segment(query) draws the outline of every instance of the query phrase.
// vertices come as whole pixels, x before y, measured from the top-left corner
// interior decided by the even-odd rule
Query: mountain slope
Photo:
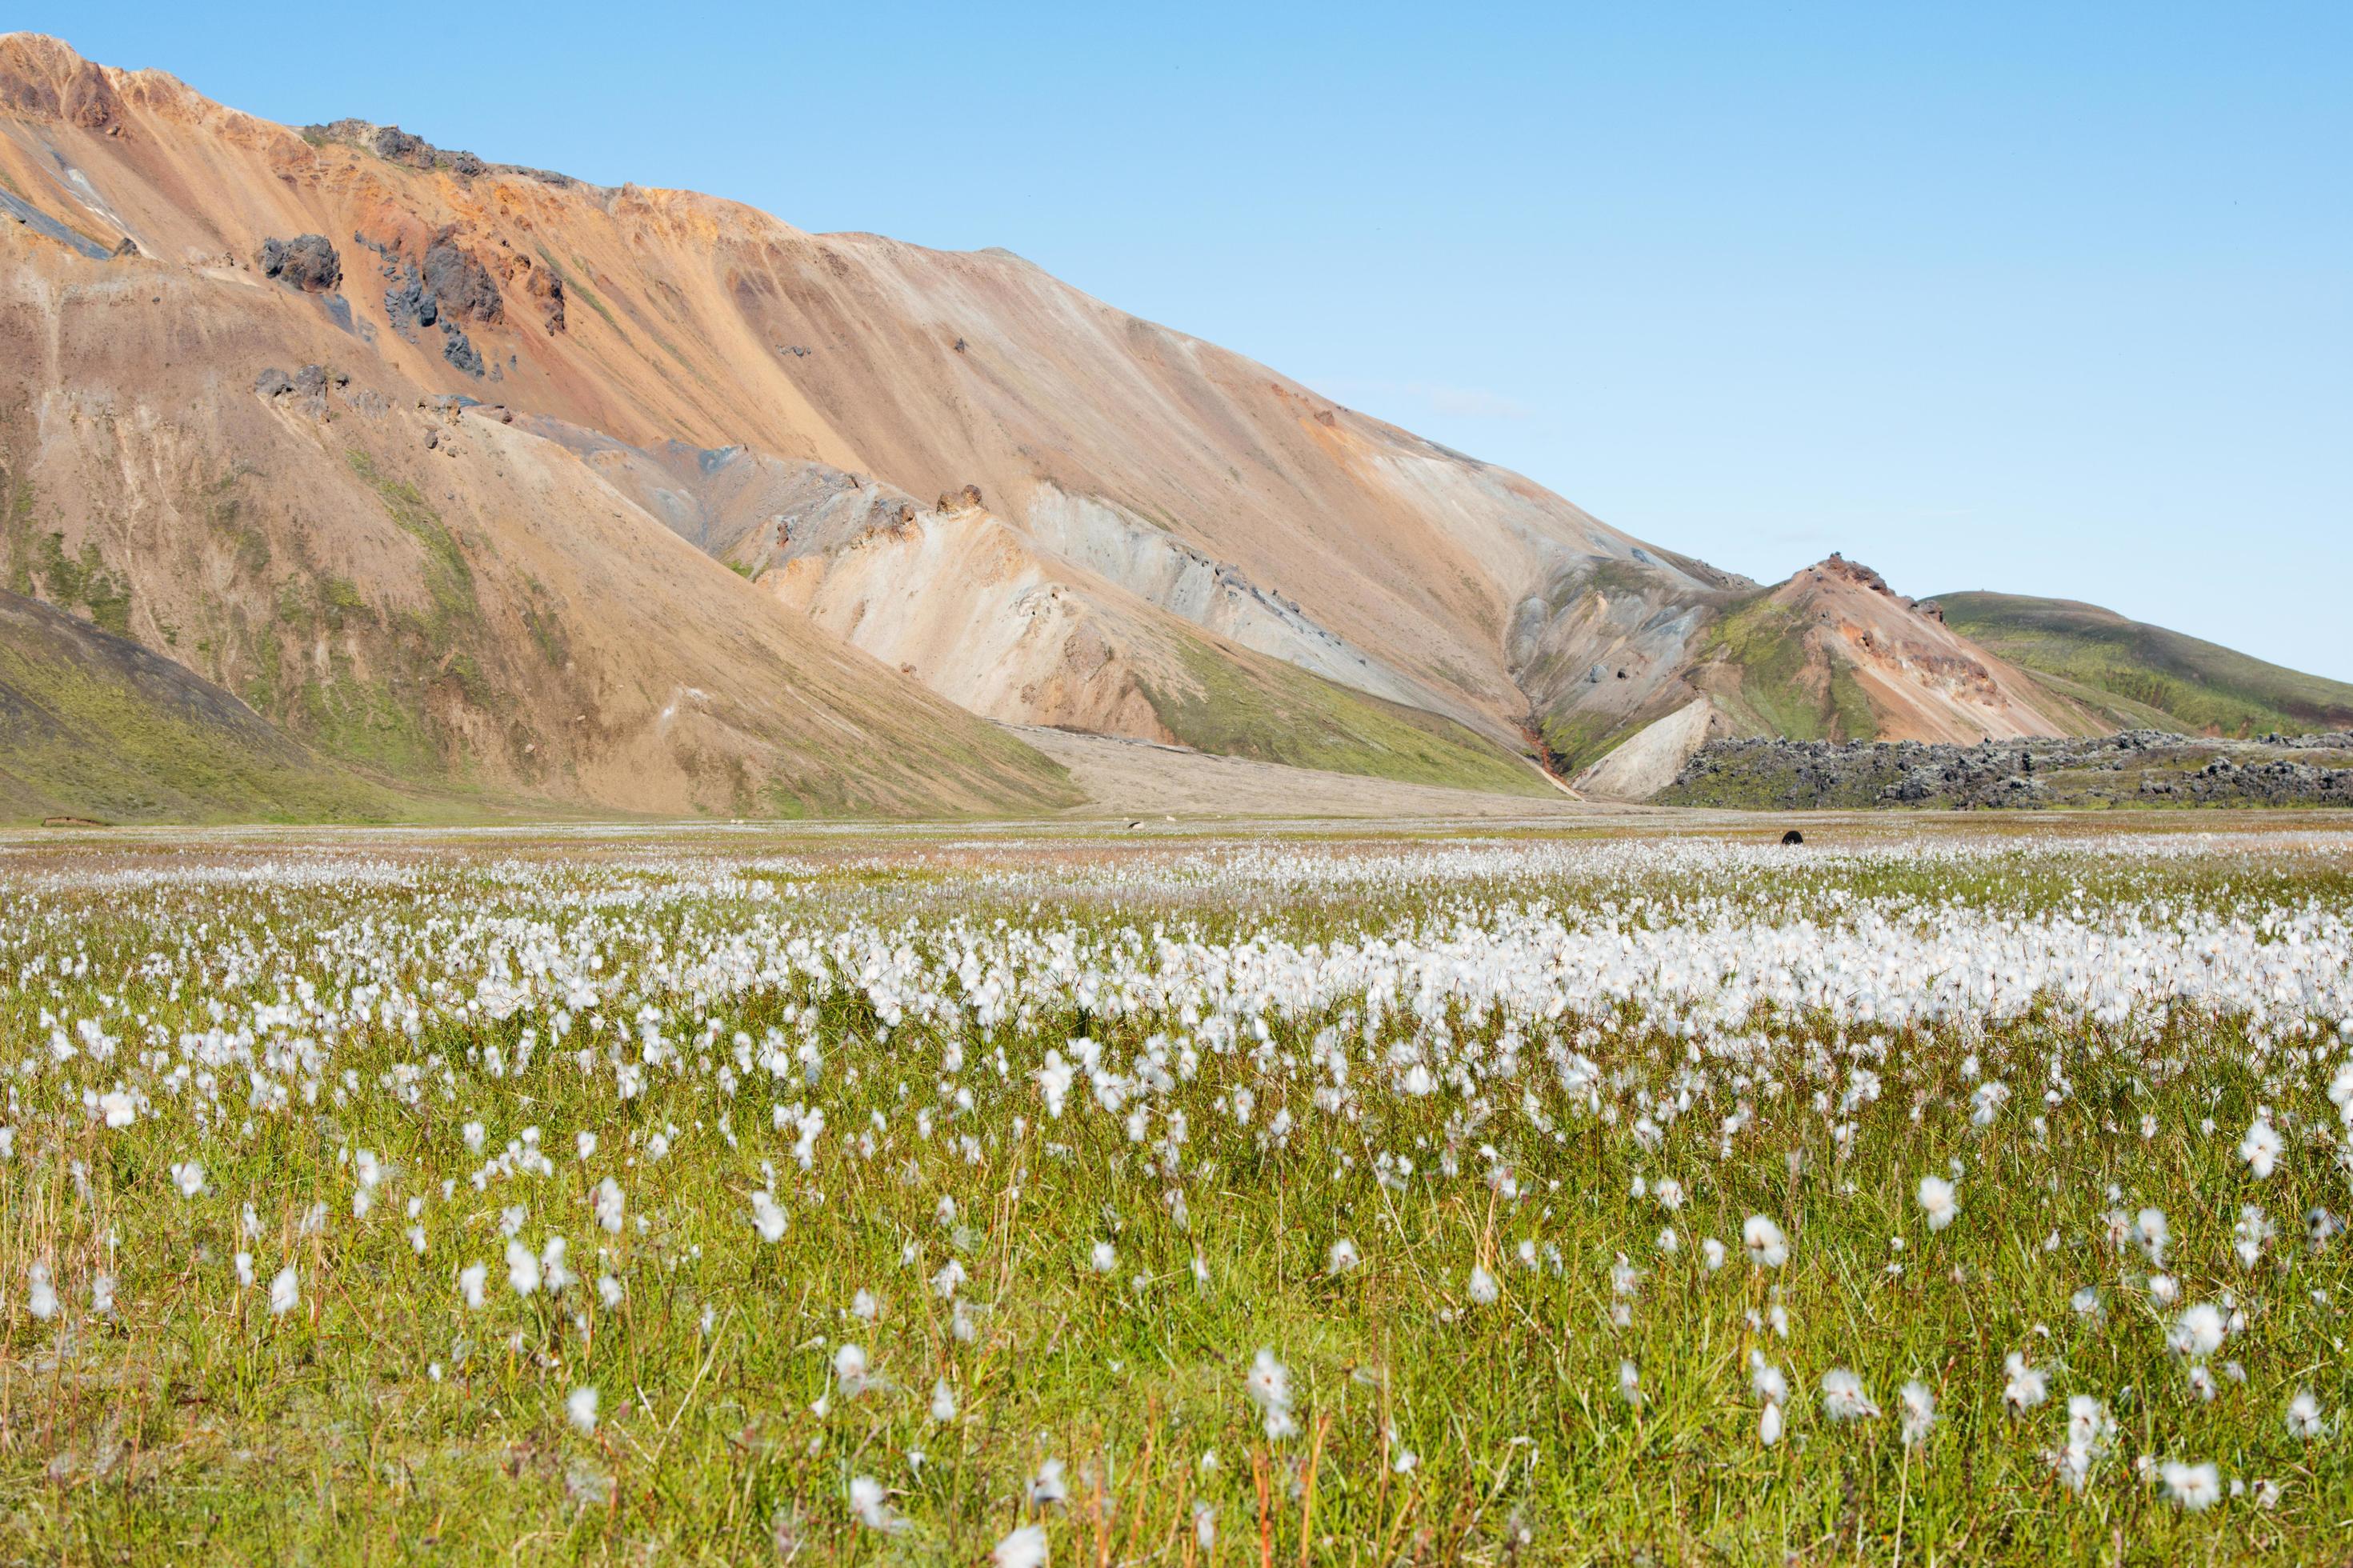
[[[226,691],[138,646],[40,601],[0,592],[0,821],[63,816],[111,823],[162,820],[380,820],[411,813],[412,804],[311,755]]]
[[[2296,733],[2353,729],[2353,685],[2296,672],[2186,635],[2132,620],[2103,607],[2070,601],[1971,591],[1938,596],[1947,625],[2103,710],[2122,726],[2178,730],[2191,734],[2245,737],[2268,732]]]
[[[1399,779],[1533,790],[1642,742],[1598,787],[1633,789],[1712,733],[1955,739],[2073,733],[2115,723],[2115,703],[2031,678],[1836,559],[1769,587],[1631,537],[1527,480],[1359,414],[1241,356],[1113,309],[1006,252],[941,253],[869,235],[809,235],[737,203],[499,165],[359,121],[293,130],[219,107],[164,73],[101,68],[46,37],[0,36],[0,469],[9,585],[75,608],[237,693],[288,734],[385,777],[638,810],[954,812],[1050,810],[1071,794],[1056,767],[991,723],[1052,725]]]

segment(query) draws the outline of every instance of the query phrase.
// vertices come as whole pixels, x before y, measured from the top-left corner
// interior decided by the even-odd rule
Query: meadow
[[[1123,833],[997,829],[20,837],[0,853],[0,1561],[1131,1563],[2344,1561],[2353,1520],[2346,1217],[2353,1209],[2353,833],[2322,819],[2154,825],[1873,823],[1780,847],[1763,833]]]

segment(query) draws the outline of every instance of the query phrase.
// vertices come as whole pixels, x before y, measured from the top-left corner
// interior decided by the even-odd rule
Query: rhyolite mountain
[[[941,253],[869,235],[810,235],[734,202],[500,164],[361,121],[290,129],[219,106],[164,72],[100,67],[54,39],[16,33],[0,50],[0,584],[182,669],[212,714],[219,693],[253,721],[205,728],[198,752],[250,733],[303,778],[342,778],[332,812],[283,789],[216,802],[211,815],[326,816],[463,799],[654,813],[957,815],[1055,811],[1079,799],[1069,775],[1008,726],[1045,725],[1389,779],[1550,795],[1567,779],[1599,795],[1648,795],[1711,736],[1955,740],[2102,732],[2125,721],[2103,687],[2010,657],[1840,557],[1763,585],[1614,530],[1536,484],[1345,407],[1254,362],[1098,302],[1008,252]],[[116,794],[167,816],[197,808],[146,773]],[[57,711],[47,735],[85,733],[91,716]]]

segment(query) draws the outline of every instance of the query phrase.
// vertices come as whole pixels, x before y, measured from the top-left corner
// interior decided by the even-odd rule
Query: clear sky
[[[2353,679],[2353,4],[2072,3],[1457,5],[894,6],[881,4],[239,8],[17,0],[0,25],[52,32],[108,64],[164,67],[215,98],[275,119],[394,121],[438,143],[597,180],[694,187],[752,202],[806,229],[869,229],[941,247],[1008,247],[1113,303],[1253,355],[1343,401],[1531,476],[1635,534],[1767,580],[1840,548],[1914,595],[1975,587],[2084,598],[2304,668]]]

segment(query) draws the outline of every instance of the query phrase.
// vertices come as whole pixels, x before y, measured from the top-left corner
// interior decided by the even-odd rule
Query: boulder
[[[341,258],[333,244],[321,234],[305,234],[290,239],[266,237],[255,259],[263,274],[301,292],[331,294],[339,288],[342,279]]]

